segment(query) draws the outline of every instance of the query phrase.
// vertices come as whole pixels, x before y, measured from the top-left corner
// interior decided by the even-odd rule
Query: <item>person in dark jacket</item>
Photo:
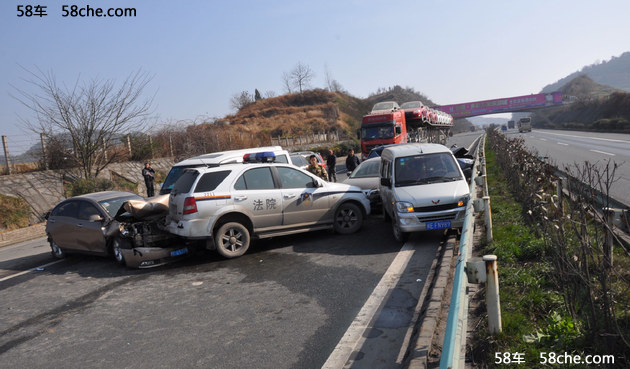
[[[337,182],[336,171],[336,162],[337,158],[333,151],[334,150],[329,150],[329,154],[327,158],[327,165],[329,178],[330,182]]]
[[[360,162],[359,158],[355,155],[354,154],[354,150],[350,148],[348,155],[346,159],[346,166],[348,173],[350,173],[356,169],[356,168],[360,163]]]
[[[150,163],[146,162],[144,167],[142,171],[142,174],[144,178],[146,187],[147,189],[147,196],[149,197],[153,197],[154,195],[154,180],[155,172]]]

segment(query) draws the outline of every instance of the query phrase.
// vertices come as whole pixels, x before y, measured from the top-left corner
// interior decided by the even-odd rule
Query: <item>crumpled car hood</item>
[[[169,194],[157,196],[145,201],[141,200],[129,200],[124,202],[114,218],[117,221],[127,220],[127,217],[122,217],[123,214],[127,213],[135,220],[144,220],[153,219],[168,215],[169,209]]]

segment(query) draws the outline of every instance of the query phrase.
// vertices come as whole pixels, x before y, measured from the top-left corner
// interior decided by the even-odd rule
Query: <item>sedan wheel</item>
[[[360,229],[362,225],[363,221],[363,214],[358,206],[352,203],[343,203],[337,210],[335,214],[334,221],[334,228],[335,232],[342,234],[349,234],[354,233]]]
[[[215,242],[218,253],[227,258],[233,258],[241,256],[246,252],[250,244],[250,234],[246,227],[239,223],[231,222],[222,225],[215,234]]]
[[[50,239],[49,241],[52,252],[52,255],[56,258],[60,259],[65,258],[66,255],[64,251],[58,246],[54,240]]]

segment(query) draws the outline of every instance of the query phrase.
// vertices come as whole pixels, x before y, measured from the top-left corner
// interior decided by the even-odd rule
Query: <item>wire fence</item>
[[[95,146],[92,151],[94,159],[100,163],[134,161],[141,161],[166,157],[172,157],[178,160],[202,154],[235,149],[277,145],[287,148],[298,147],[309,144],[334,143],[340,141],[337,131],[313,133],[302,135],[279,136],[273,137],[267,133],[259,133],[236,131],[229,126],[208,128],[205,124],[183,128],[165,128],[152,134],[136,133],[121,135],[107,141],[103,140],[93,143]],[[80,148],[75,147],[68,135],[48,135],[41,133],[38,138],[37,134],[25,135],[2,135],[2,150],[0,154],[0,174],[5,175],[52,169],[65,169],[79,166],[82,155]]]

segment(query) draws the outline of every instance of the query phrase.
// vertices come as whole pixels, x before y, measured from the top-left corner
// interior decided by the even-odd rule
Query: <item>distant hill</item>
[[[595,82],[585,74],[580,74],[558,89],[563,93],[563,96],[572,96],[581,99],[602,97],[607,96],[615,92],[622,92],[622,90]]]
[[[559,88],[565,98],[570,96],[574,98],[573,103],[563,106],[537,110],[531,114],[534,127],[541,128],[615,132],[626,133],[630,132],[630,93],[595,82],[586,75],[580,75]],[[517,119],[516,114],[512,115]]]
[[[556,91],[577,77],[583,75],[587,76],[594,81],[601,84],[610,86],[625,91],[630,92],[630,52],[626,52],[618,57],[613,57],[608,61],[597,63],[584,67],[579,71],[573,73],[565,77],[554,83],[548,85],[543,88],[542,92],[551,92]]]

